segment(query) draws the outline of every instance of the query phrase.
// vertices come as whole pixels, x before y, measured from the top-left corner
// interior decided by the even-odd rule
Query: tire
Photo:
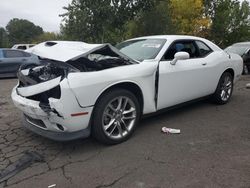
[[[218,85],[214,94],[213,97],[212,96],[214,102],[221,105],[228,103],[232,95],[233,89],[233,75],[228,72],[224,72],[221,77],[219,81]]]
[[[115,89],[107,92],[102,95],[98,101],[94,109],[93,115],[92,128],[92,136],[97,140],[102,143],[111,145],[118,144],[127,140],[133,133],[140,118],[141,112],[140,106],[138,100],[133,93],[127,90],[123,89]]]
[[[243,66],[243,70],[242,74],[245,75],[249,74],[249,70],[247,66],[247,65],[244,64]]]

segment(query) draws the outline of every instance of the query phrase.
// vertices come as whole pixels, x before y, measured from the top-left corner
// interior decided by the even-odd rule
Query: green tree
[[[222,47],[225,47],[233,43],[242,41],[249,40],[250,36],[250,9],[249,4],[246,0],[241,3],[237,0],[216,0],[218,1],[214,1],[213,5],[214,9],[210,14],[211,15],[212,23],[210,35],[210,39],[211,39],[216,43]]]
[[[11,45],[21,43],[31,43],[34,38],[42,34],[43,33],[43,29],[39,26],[37,26],[33,23],[29,21],[24,19],[19,19],[15,18],[11,20],[10,20],[6,27]]]
[[[0,30],[0,48],[9,47],[8,37],[7,33],[5,29],[1,27]]]
[[[38,36],[33,39],[32,43],[40,43],[45,41],[60,40],[61,40],[61,35],[53,32],[44,32],[44,33]]]
[[[127,38],[142,36],[150,35],[165,34],[171,34],[175,33],[175,28],[173,24],[172,25],[171,17],[169,11],[169,1],[166,1],[156,0],[152,5],[150,9],[146,10],[141,10],[140,13],[135,16],[134,20],[129,21],[126,28],[127,30]]]
[[[62,15],[64,22],[62,26],[61,31],[67,39],[72,40],[78,40],[97,43],[104,42],[110,42],[114,43],[124,38],[125,28],[125,24],[129,20],[133,19],[136,14],[140,11],[150,6],[151,0],[139,0],[135,1],[127,0],[73,0],[71,4],[67,7],[65,7],[67,13]]]
[[[170,0],[170,9],[171,13],[172,21],[177,28],[178,30],[178,34],[197,35],[202,36],[206,35],[206,30],[208,29],[211,22],[209,18],[205,14],[205,7],[203,3],[203,0]]]

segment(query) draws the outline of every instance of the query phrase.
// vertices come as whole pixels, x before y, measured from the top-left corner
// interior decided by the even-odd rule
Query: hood
[[[90,54],[95,52],[96,51],[104,55],[113,55],[118,56],[130,61],[130,62],[137,63],[137,62],[119,51],[118,49],[109,44],[89,44],[84,42],[68,41],[48,41],[39,44],[33,47],[26,50],[26,52],[28,52],[34,54],[43,58],[49,59],[57,61],[66,62],[70,60],[75,60],[81,57],[85,57]]]

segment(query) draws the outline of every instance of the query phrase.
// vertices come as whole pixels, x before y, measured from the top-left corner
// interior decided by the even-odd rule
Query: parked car
[[[36,45],[34,44],[17,44],[13,46],[12,49],[14,49],[25,50],[34,46]]]
[[[37,56],[23,51],[10,49],[0,49],[0,77],[15,77],[17,76],[17,72],[20,66],[26,64],[31,64],[36,63],[34,64],[39,64],[40,62]]]
[[[166,108],[199,98],[210,96],[219,104],[225,104],[231,99],[234,83],[240,78],[243,67],[242,58],[236,54],[228,54],[211,42],[202,38],[187,36],[163,36],[151,36],[132,39],[121,43],[116,48],[108,44],[89,44],[82,42],[50,41],[35,46],[29,51],[37,55],[47,58],[47,64],[39,67],[30,67],[20,70],[18,74],[19,82],[12,92],[12,99],[14,103],[24,114],[24,126],[40,135],[56,140],[70,140],[89,136],[91,134],[99,141],[109,144],[116,144],[127,140],[133,133],[142,115],[153,113]]]
[[[250,70],[250,42],[243,42],[239,43],[236,43],[231,46],[228,47],[224,50],[227,52],[231,53],[235,53],[241,56],[243,59],[244,64],[243,69],[243,74],[248,74]]]

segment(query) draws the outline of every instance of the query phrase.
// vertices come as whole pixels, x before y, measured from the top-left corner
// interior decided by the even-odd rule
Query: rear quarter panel
[[[222,75],[226,70],[231,69],[234,71],[234,82],[235,82],[239,79],[242,72],[243,66],[243,62],[241,57],[235,54],[228,54],[222,50],[218,51],[213,52],[215,53],[215,54],[211,60],[217,63],[216,64],[214,71],[213,77],[214,82],[213,87],[213,93],[214,93],[217,87],[217,85]]]
[[[234,82],[237,82],[240,78],[242,74],[243,70],[243,61],[242,57],[237,54],[230,53],[229,56],[230,54],[231,60],[230,58],[230,63],[235,73]]]

